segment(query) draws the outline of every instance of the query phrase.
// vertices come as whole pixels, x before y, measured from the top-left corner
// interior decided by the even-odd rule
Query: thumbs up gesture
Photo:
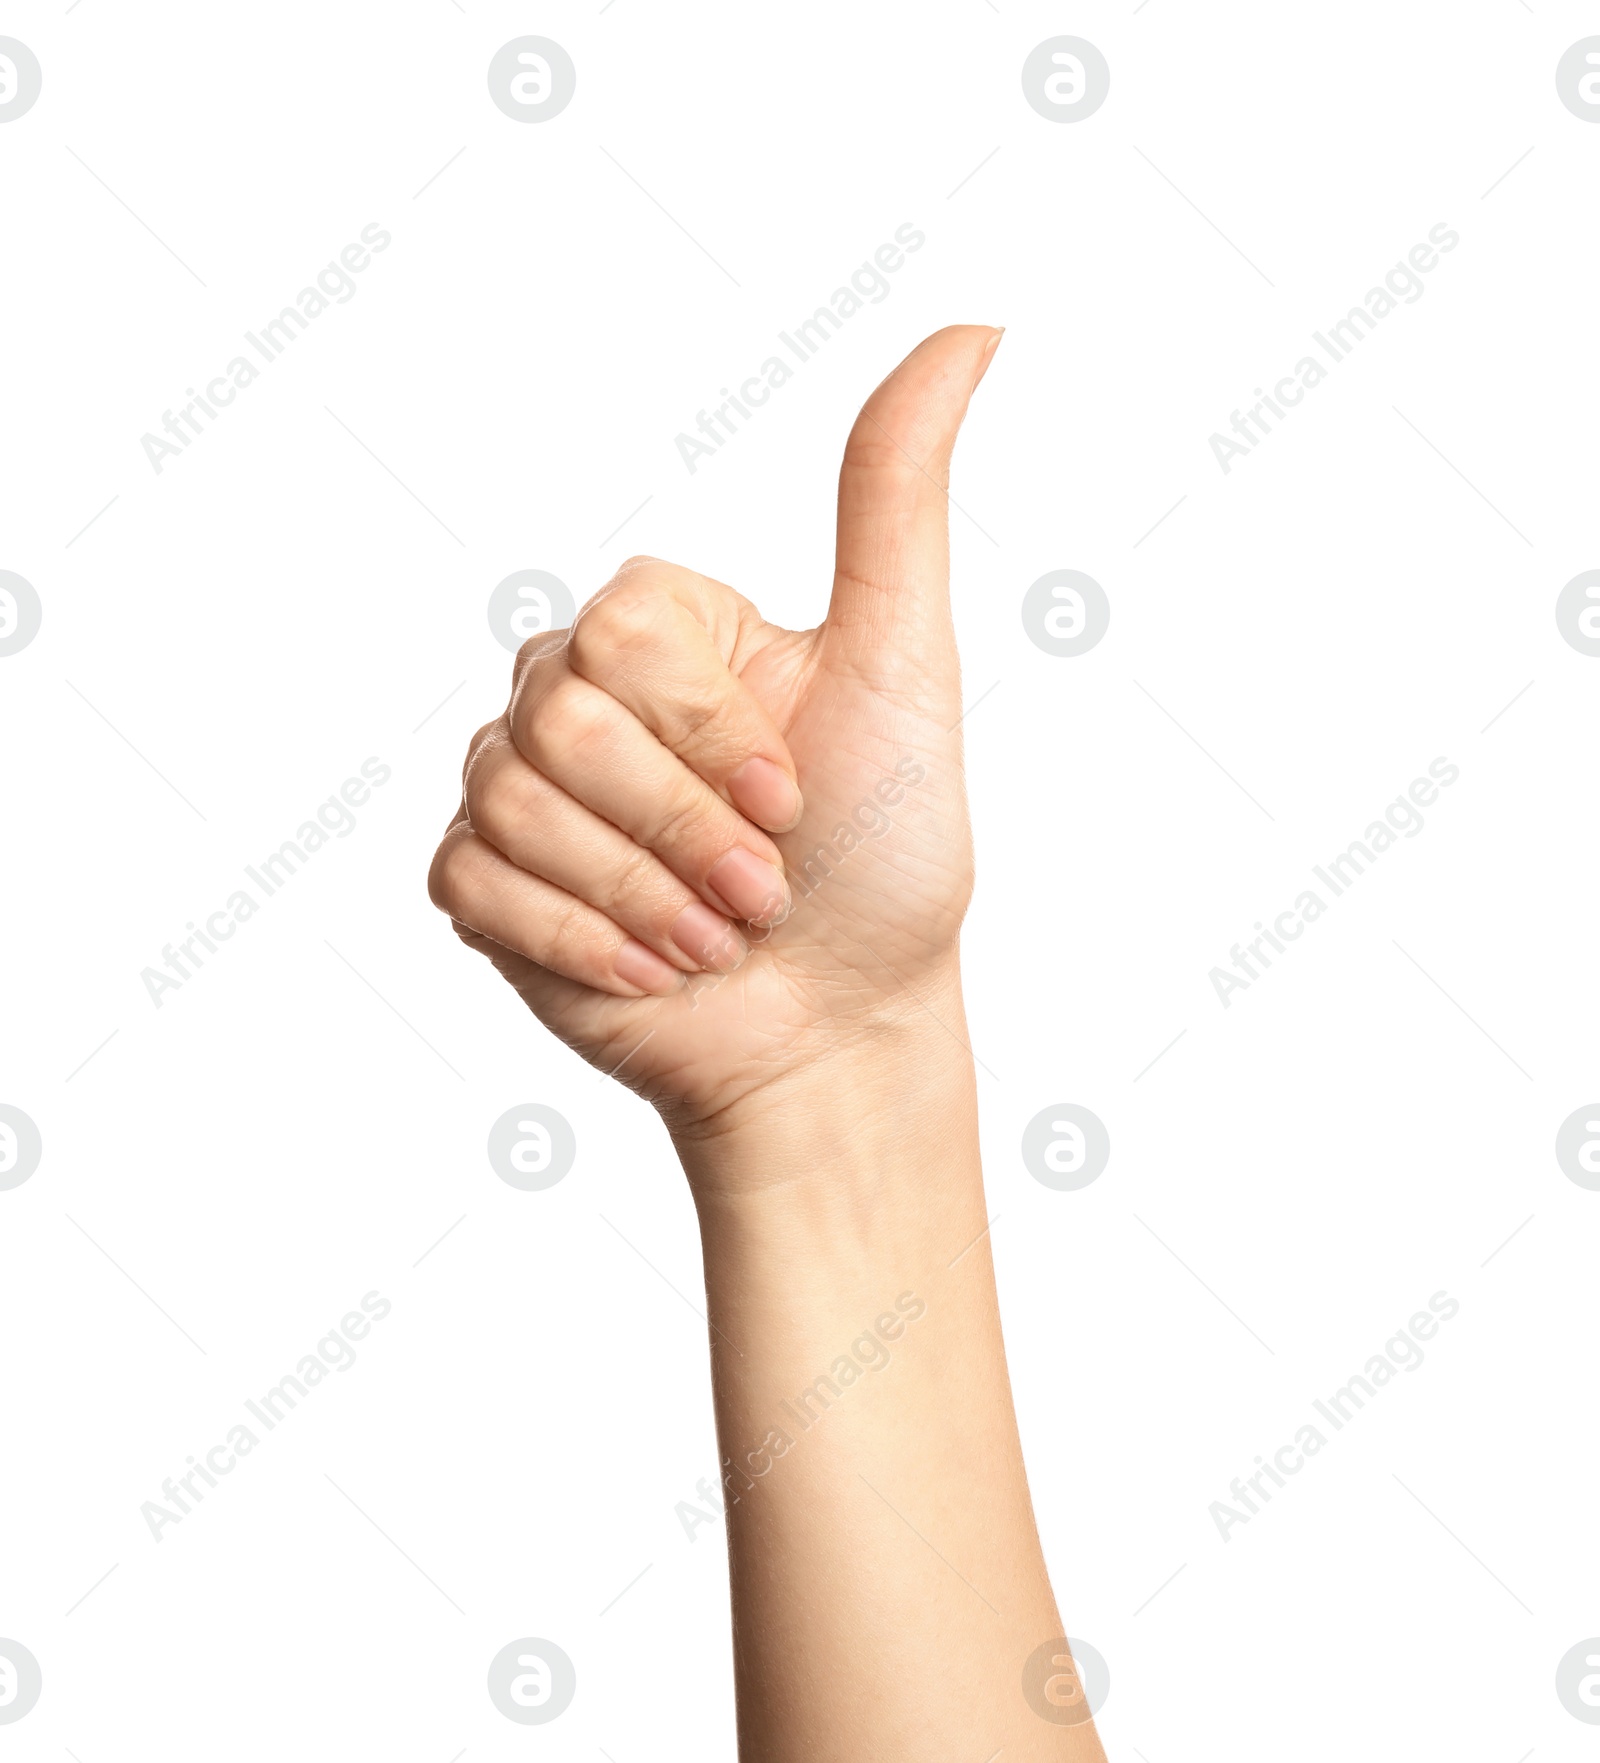
[[[959,671],[950,613],[946,486],[951,455],[966,406],[1000,339],[999,331],[961,325],[927,338],[872,394],[850,434],[840,477],[836,570],[826,620],[801,633],[773,626],[736,590],[675,564],[635,557],[583,607],[570,630],[540,635],[519,652],[508,708],[474,737],[465,764],[463,801],[432,862],[429,893],[469,945],[487,955],[552,1032],[657,1104],[672,1128],[699,1129],[875,1040],[955,995],[958,930],[972,891],[972,855],[961,768]]]

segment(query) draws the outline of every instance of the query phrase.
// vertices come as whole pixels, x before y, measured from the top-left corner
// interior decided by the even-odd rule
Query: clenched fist
[[[946,480],[955,439],[970,396],[998,345],[1000,332],[963,325],[925,340],[870,397],[848,440],[840,479],[836,568],[826,621],[803,633],[776,628],[734,589],[676,565],[636,557],[582,609],[570,630],[537,637],[518,654],[508,708],[475,736],[465,763],[463,801],[431,865],[430,893],[467,943],[488,956],[553,1032],[656,1104],[674,1129],[700,1130],[758,1104],[756,1098],[850,1050],[867,1050],[955,982],[957,933],[971,894],[972,858],[961,771],[959,670],[950,616]]]

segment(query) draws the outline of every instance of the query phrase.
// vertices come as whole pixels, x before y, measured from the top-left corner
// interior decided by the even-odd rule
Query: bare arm
[[[685,1144],[684,1159],[700,1198],[730,1542],[742,1755],[752,1759],[888,1759],[1103,1758],[1072,1668],[1055,1648],[1031,1670],[1036,1698],[1050,1685],[1051,1724],[1024,1698],[1024,1662],[1062,1633],[1035,1532],[1006,1371],[987,1236],[970,1060],[938,1023],[910,1020],[852,1059],[850,1075],[818,1081],[710,1144]],[[918,988],[945,1027],[964,1033],[954,976],[937,990]],[[755,1193],[735,1191],[754,1172],[763,1184]]]
[[[657,1104],[683,1160],[702,1223],[730,1542],[741,1753],[754,1763],[1101,1758],[1042,1561],[1026,1486],[996,1309],[956,950],[973,874],[959,747],[960,683],[949,612],[945,482],[958,427],[999,333],[957,326],[926,341],[874,394],[852,432],[841,477],[837,569],[827,621],[811,632],[782,632],[723,584],[649,559],[628,564],[573,625],[524,648],[507,713],[480,733],[468,761],[464,802],[434,862],[433,895],[553,1030]]]

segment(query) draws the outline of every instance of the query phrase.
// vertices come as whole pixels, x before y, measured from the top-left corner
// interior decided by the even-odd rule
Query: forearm
[[[953,981],[932,1009],[791,1081],[717,1134],[679,1142],[701,1212],[730,1546],[742,1755],[762,1763],[990,1757],[1100,1759],[1092,1728],[1041,1721],[1022,1695],[1023,1661],[1062,1630],[1045,1572],[1027,1491],[1000,1334],[978,1150],[976,1104],[958,992]]]

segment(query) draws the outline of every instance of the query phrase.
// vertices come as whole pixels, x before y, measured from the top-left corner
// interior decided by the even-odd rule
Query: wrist
[[[954,967],[901,992],[886,1008],[832,1016],[806,1029],[795,1050],[773,1061],[770,1072],[728,1099],[692,1109],[669,1103],[660,1109],[695,1196],[788,1188],[814,1189],[831,1177],[831,1185],[847,1188],[901,1162],[904,1148],[973,1091],[973,1067],[958,974]]]
[[[674,1124],[673,1138],[698,1210],[709,1280],[729,1269],[764,1267],[789,1286],[799,1279],[849,1283],[898,1263],[920,1274],[943,1268],[984,1229],[985,1213],[978,1145],[975,1079],[957,982],[937,991],[923,985],[909,1011],[864,1033],[843,1034],[829,1056],[789,1069],[709,1119]]]

